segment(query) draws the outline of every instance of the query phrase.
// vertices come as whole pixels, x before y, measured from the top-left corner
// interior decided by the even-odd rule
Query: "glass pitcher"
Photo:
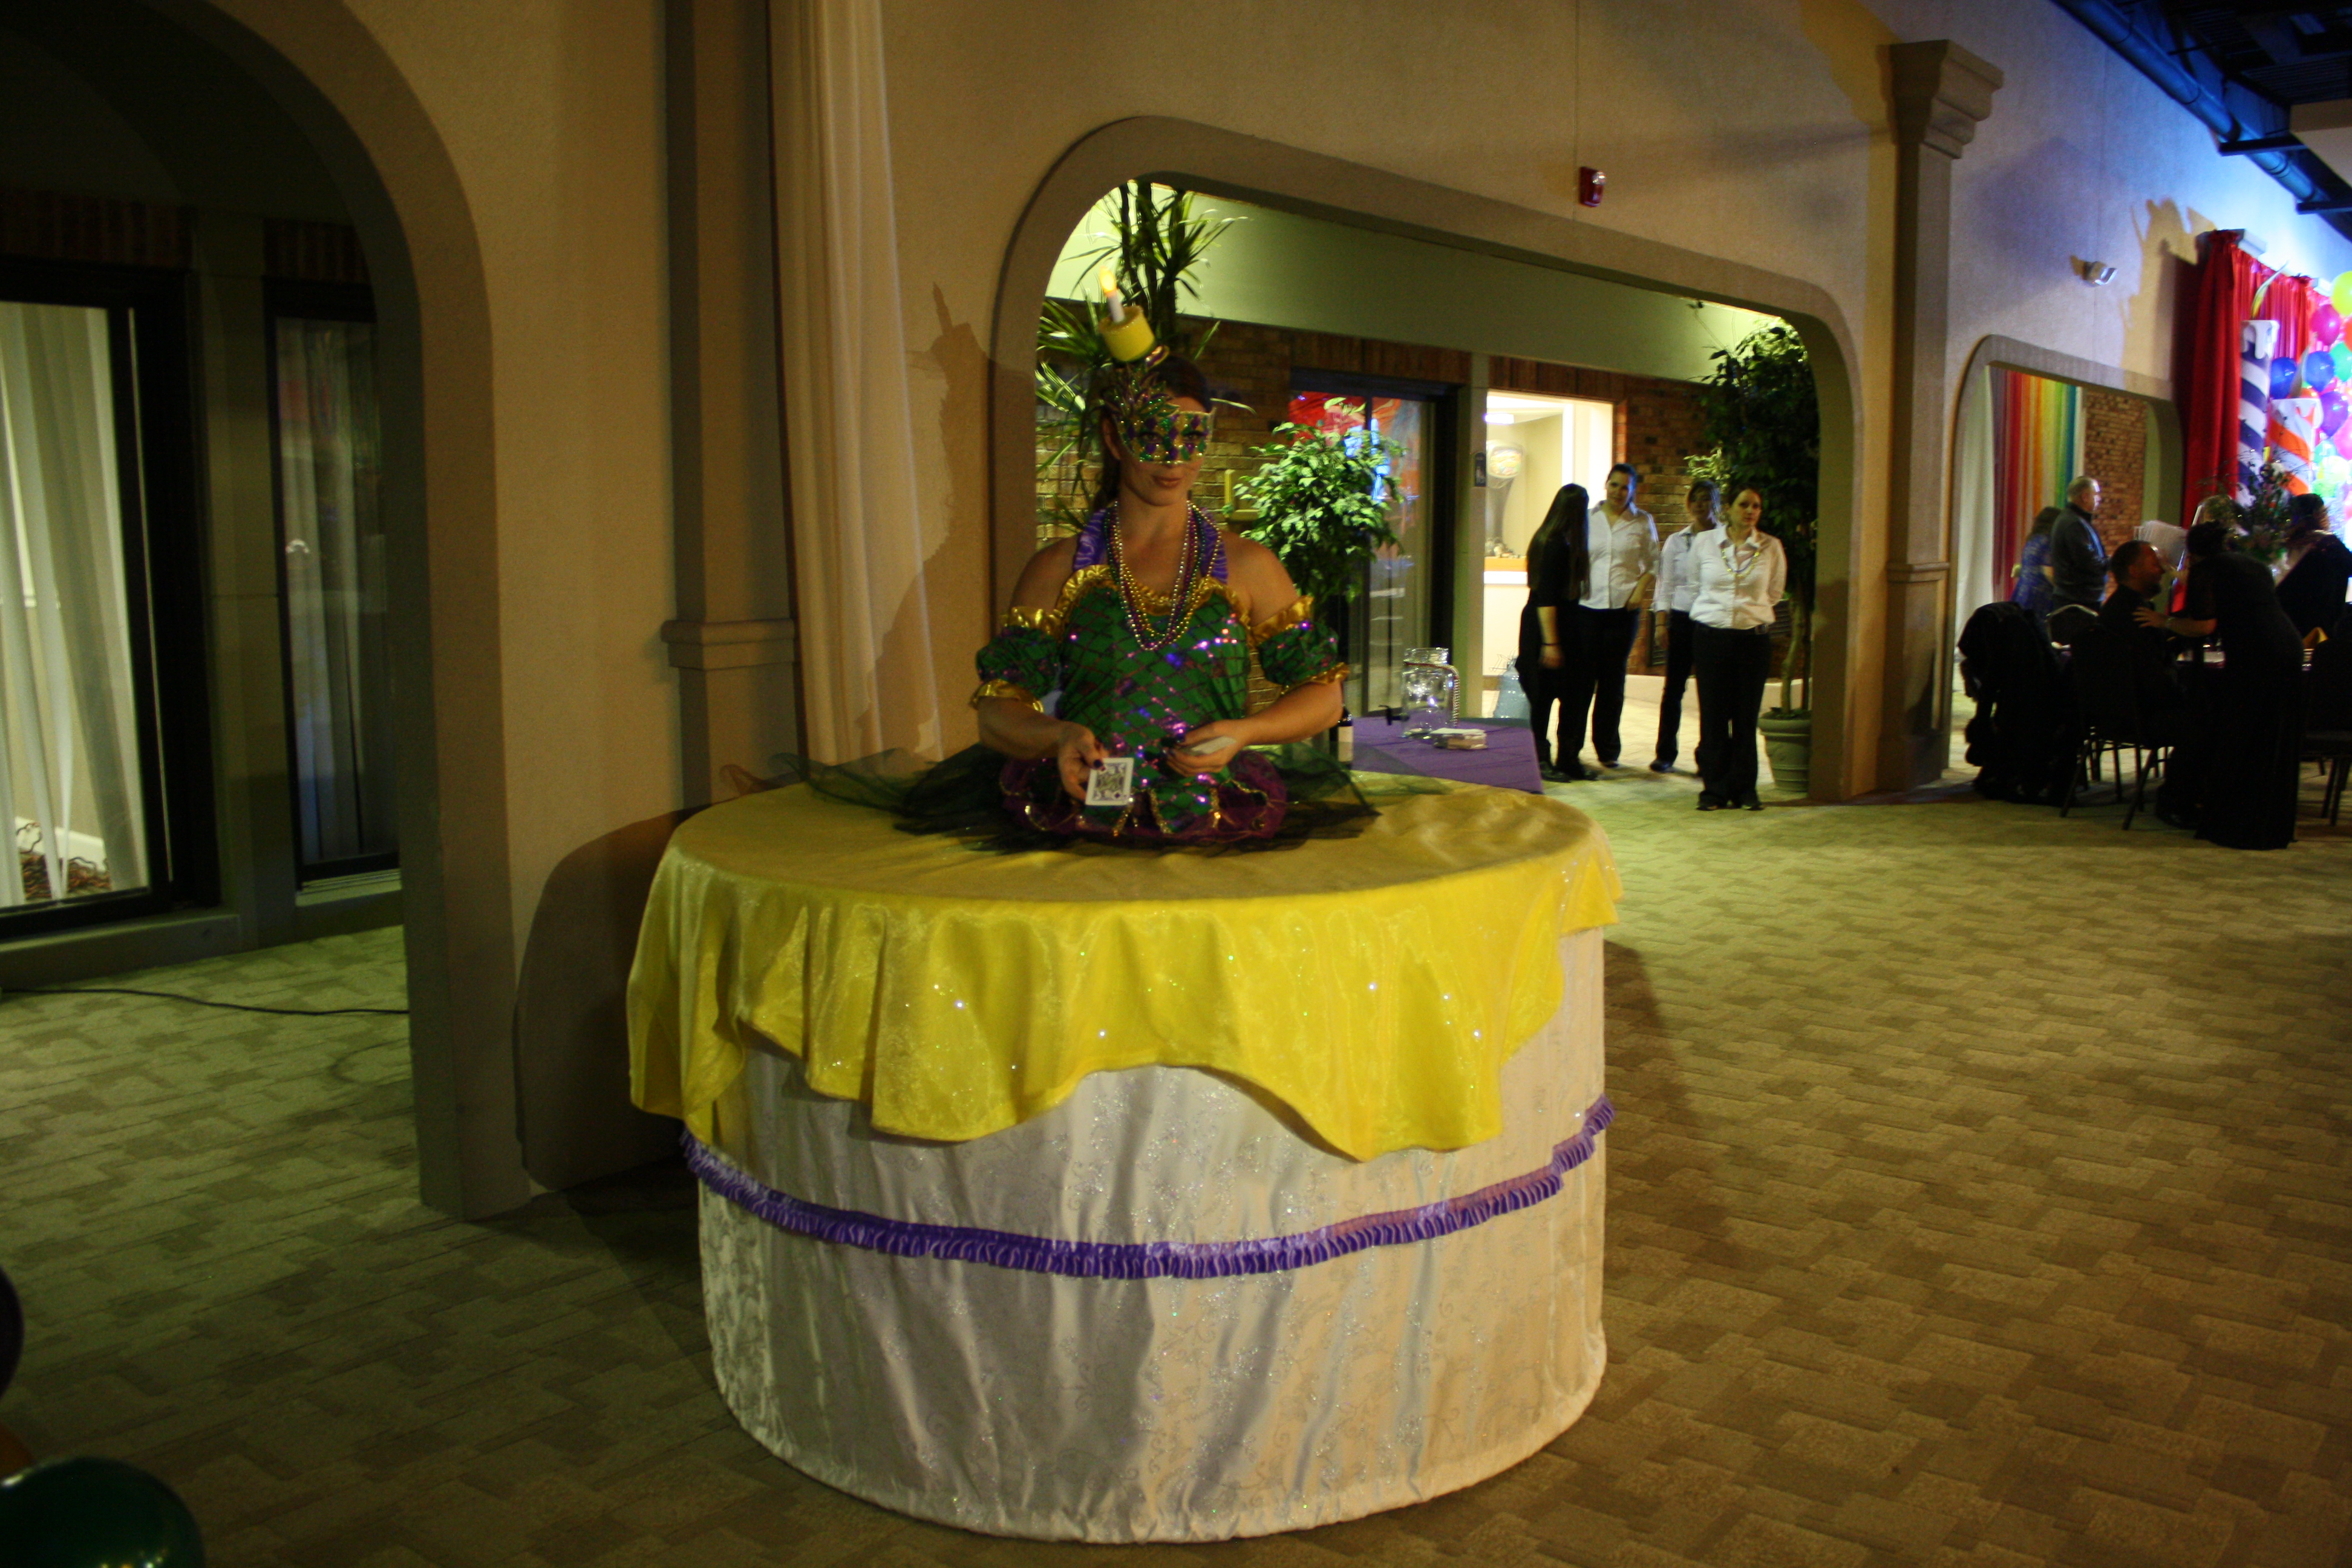
[[[1450,663],[1450,649],[1440,647],[1406,648],[1401,672],[1406,736],[1425,737],[1431,730],[1452,725],[1457,716],[1460,681],[1458,673]]]

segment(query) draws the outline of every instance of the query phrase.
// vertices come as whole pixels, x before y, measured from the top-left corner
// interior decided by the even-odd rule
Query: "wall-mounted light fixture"
[[[1486,424],[1507,426],[1516,423],[1516,416],[1511,412],[1489,408],[1484,413],[1484,420]]]
[[[1601,203],[1607,182],[1607,174],[1597,168],[1583,166],[1579,169],[1579,203],[1591,208],[1599,206]]]
[[[2095,287],[2108,285],[2114,279],[2117,270],[2114,266],[2076,258],[2073,259],[2073,268],[2083,280]]]

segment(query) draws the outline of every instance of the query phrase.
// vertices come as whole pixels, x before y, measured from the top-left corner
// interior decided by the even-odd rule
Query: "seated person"
[[[2131,649],[2137,697],[2141,716],[2156,731],[2183,706],[2183,695],[2173,665],[2179,642],[2170,633],[2143,623],[2136,612],[2156,606],[2165,571],[2163,559],[2156,546],[2137,538],[2119,544],[2108,563],[2115,587],[2098,610],[2098,620]]]

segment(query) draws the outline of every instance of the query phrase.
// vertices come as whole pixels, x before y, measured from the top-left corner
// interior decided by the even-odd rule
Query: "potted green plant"
[[[1273,428],[1274,442],[1252,450],[1264,465],[1236,488],[1244,509],[1257,512],[1247,531],[1280,557],[1300,593],[1313,597],[1325,623],[1338,632],[1345,650],[1348,601],[1380,548],[1399,541],[1379,493],[1382,473],[1403,453],[1400,445],[1364,429],[1339,433],[1286,422]]]
[[[1782,665],[1780,702],[1759,719],[1774,780],[1780,786],[1802,790],[1809,781],[1811,638],[1816,602],[1820,426],[1817,388],[1801,337],[1785,322],[1760,326],[1734,347],[1714,353],[1715,371],[1698,385],[1705,440],[1715,449],[1695,468],[1719,480],[1729,501],[1733,487],[1757,489],[1764,502],[1764,529],[1780,539],[1787,559],[1787,585],[1790,605],[1790,637]]]
[[[1159,342],[1177,355],[1198,359],[1216,334],[1216,322],[1188,321],[1179,314],[1183,299],[1197,292],[1193,273],[1204,255],[1235,218],[1207,218],[1195,213],[1192,194],[1138,181],[1120,185],[1099,208],[1112,225],[1111,242],[1080,259],[1087,274],[1107,266],[1116,274],[1126,301],[1143,310]],[[1075,532],[1083,523],[1091,489],[1083,460],[1096,411],[1090,403],[1097,374],[1112,362],[1102,342],[1093,301],[1047,299],[1041,309],[1036,341],[1038,520],[1043,534]]]

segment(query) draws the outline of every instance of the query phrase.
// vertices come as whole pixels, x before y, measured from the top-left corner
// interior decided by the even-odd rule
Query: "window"
[[[378,502],[380,443],[375,374],[375,331],[366,290],[277,284],[271,297],[273,405],[288,721],[299,876],[304,883],[386,869],[397,864],[391,715],[387,678],[385,544]]]
[[[194,532],[183,279],[176,273],[14,264],[0,268],[0,815],[13,833],[16,867],[0,879],[0,938],[212,900],[211,798]]]

